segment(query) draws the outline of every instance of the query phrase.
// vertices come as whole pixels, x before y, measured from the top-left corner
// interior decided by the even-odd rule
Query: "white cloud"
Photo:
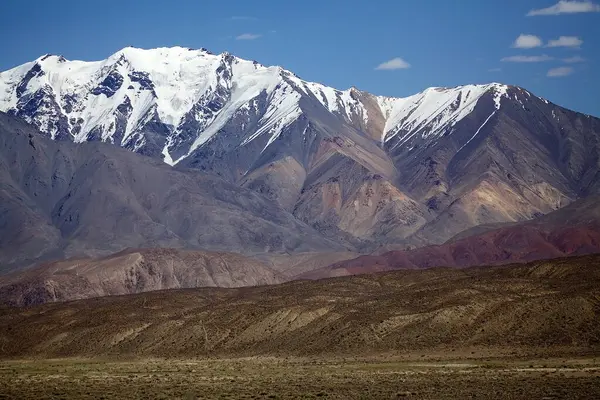
[[[550,7],[536,10],[531,10],[526,16],[544,16],[551,15],[570,14],[577,13],[600,12],[600,6],[588,0],[582,1],[577,1],[561,0],[556,4]]]
[[[410,68],[410,64],[401,58],[400,57],[396,57],[379,65],[374,69],[379,70],[390,70],[405,69]]]
[[[492,68],[487,71],[489,72],[500,72],[503,70],[500,68]]]
[[[586,61],[586,59],[580,56],[574,56],[572,57],[563,59],[564,62],[567,63],[573,64],[574,63],[581,63]]]
[[[564,77],[570,75],[574,72],[574,69],[570,67],[557,67],[559,68],[554,68],[549,70],[547,74],[548,77]]]
[[[583,42],[580,38],[573,36],[560,36],[558,39],[554,40],[550,40],[547,45],[547,47],[562,47],[579,48],[583,43]]]
[[[245,33],[236,37],[236,40],[254,40],[259,38],[262,36],[261,34]]]
[[[528,49],[537,47],[541,47],[543,44],[542,40],[538,36],[526,34],[521,34],[515,41],[512,46],[513,48]]]
[[[518,56],[514,56],[506,57],[501,59],[502,62],[508,62],[525,63],[544,62],[553,60],[554,58],[546,55],[536,56],[530,56],[516,55]]]

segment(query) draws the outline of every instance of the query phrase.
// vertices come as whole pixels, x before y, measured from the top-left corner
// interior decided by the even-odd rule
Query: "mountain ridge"
[[[479,85],[464,85],[451,88],[431,87],[416,95],[400,98],[373,95],[355,88],[340,90],[317,83],[303,80],[293,73],[278,66],[268,66],[236,57],[227,52],[216,55],[205,49],[196,50],[179,47],[148,49],[125,47],[104,60],[89,62],[76,60],[70,61],[61,56],[46,54],[33,61],[13,68],[0,74],[0,86],[5,93],[0,100],[0,111],[18,113],[20,99],[27,94],[47,95],[49,103],[58,106],[55,116],[20,115],[54,138],[69,138],[77,142],[89,140],[113,140],[117,128],[119,116],[108,127],[96,115],[85,115],[73,109],[74,96],[81,97],[83,91],[88,90],[90,95],[109,98],[120,95],[120,104],[115,103],[101,113],[103,118],[132,106],[131,101],[134,96],[146,107],[130,117],[120,145],[127,147],[132,137],[144,122],[145,115],[157,111],[159,119],[152,122],[171,126],[171,133],[184,135],[186,114],[192,111],[195,103],[200,103],[203,96],[215,96],[208,108],[218,107],[220,91],[241,83],[236,81],[228,82],[234,66],[241,65],[238,75],[256,75],[252,78],[263,78],[266,82],[257,82],[261,89],[272,92],[271,79],[279,85],[285,84],[292,93],[302,92],[307,95],[313,95],[327,111],[343,113],[347,119],[362,118],[359,124],[366,128],[369,123],[369,112],[375,111],[356,99],[361,96],[370,98],[384,119],[384,125],[379,133],[381,142],[391,139],[387,135],[401,129],[405,103],[418,103],[427,95],[459,91],[459,101],[464,92],[476,91],[475,98],[488,90],[497,90],[498,96],[495,100],[499,104],[500,98],[508,86],[498,83]],[[182,160],[212,136],[204,130],[195,139],[186,155],[173,160],[168,150],[169,142],[161,151],[166,163],[174,164]],[[178,81],[185,82],[185,90],[173,91]],[[299,110],[284,107],[281,112],[293,115]],[[204,68],[196,74],[191,73],[192,67]],[[138,86],[138,94],[130,95],[134,85]],[[171,135],[166,138],[167,142],[177,139]],[[139,143],[130,148],[135,151],[139,150]],[[258,93],[254,93],[246,101],[254,99]],[[99,104],[89,104],[83,108],[95,107]],[[220,114],[228,110],[212,109]],[[471,102],[466,103],[466,115]],[[62,126],[64,117],[68,126]],[[216,75],[210,77],[214,68]]]
[[[40,264],[34,268],[0,277],[0,303],[22,306],[51,302],[188,287],[231,287],[281,283],[294,280],[315,279],[374,273],[384,271],[441,268],[453,268],[460,269],[487,265],[491,267],[511,263],[522,263],[553,258],[573,257],[600,252],[600,196],[591,196],[534,220],[515,224],[504,224],[500,227],[487,226],[477,227],[466,231],[442,245],[421,247],[410,251],[392,251],[384,252],[383,248],[372,254],[362,255],[345,252],[327,252],[284,254],[262,253],[250,257],[239,254],[177,249],[127,249],[105,257],[72,259]]]
[[[442,243],[460,232],[478,225],[529,220],[556,210],[578,199],[600,191],[600,119],[564,109],[521,88],[502,84],[468,85],[448,89],[432,88],[405,98],[380,97],[353,88],[343,91],[306,81],[280,67],[268,67],[224,53],[217,55],[177,47],[146,50],[127,48],[100,62],[67,61],[55,55],[0,74],[0,109],[41,128],[42,134],[55,139],[106,141],[174,165],[177,171],[200,170],[267,198],[311,228],[354,251],[369,252],[379,245],[403,244],[411,247]]]

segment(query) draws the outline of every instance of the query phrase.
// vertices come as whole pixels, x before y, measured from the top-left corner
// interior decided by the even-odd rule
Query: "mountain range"
[[[112,295],[133,294],[156,290],[203,287],[235,287],[273,284],[296,280],[317,279],[398,270],[426,269],[440,266],[459,268],[497,265],[600,253],[600,196],[590,196],[539,218],[519,223],[507,223],[477,226],[460,234],[441,245],[426,246],[404,251],[386,251],[383,247],[373,254],[361,255],[350,252],[323,252],[288,254],[267,253],[251,256],[242,256],[238,254],[175,249],[127,249],[118,253],[96,258],[75,258],[41,264],[37,267],[0,276],[0,304],[23,306]]]
[[[167,247],[234,252],[255,256],[268,253],[293,254],[308,252],[367,253],[389,249],[404,251],[442,244],[478,227],[530,221],[600,192],[600,118],[567,110],[522,88],[498,83],[429,89],[405,98],[382,97],[355,88],[339,90],[305,80],[280,67],[268,67],[224,53],[175,47],[145,50],[128,47],[99,62],[71,61],[49,54],[0,74],[0,149],[1,177],[0,264],[5,272],[41,261],[73,257],[104,257],[127,248]]]

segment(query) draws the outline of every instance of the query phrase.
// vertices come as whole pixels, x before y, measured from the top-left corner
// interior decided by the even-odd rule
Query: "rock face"
[[[427,246],[408,251],[391,251],[378,255],[367,255],[335,263],[329,266],[304,272],[296,278],[318,279],[327,277],[360,274],[400,269],[411,269],[437,267],[465,267],[481,265],[493,265],[596,253],[600,253],[600,196],[591,196],[535,220],[520,223],[480,226],[464,232],[444,244],[435,246]]]
[[[205,171],[267,197],[319,232],[353,249],[370,250],[380,243],[404,243],[406,247],[442,243],[460,232],[480,224],[524,221],[552,211],[600,189],[600,119],[564,109],[521,88],[499,84],[469,85],[452,88],[431,88],[408,98],[379,97],[353,88],[342,91],[304,80],[279,67],[267,67],[226,54],[214,55],[207,51],[176,47],[147,50],[126,48],[99,62],[68,61],[61,57],[49,55],[0,74],[0,110],[24,119],[55,140],[108,142],[177,166]]]
[[[39,304],[107,296],[139,293],[158,290],[205,287],[222,287],[226,288],[269,285],[289,281],[307,272],[319,269],[340,261],[355,258],[358,254],[347,252],[323,252],[286,254],[266,253],[251,257],[233,253],[161,248],[153,249],[128,249],[108,256],[95,258],[73,258],[67,260],[43,263],[33,268],[0,276],[0,304],[12,306],[28,306]]]
[[[264,264],[253,259],[238,254],[168,249],[143,249],[125,251],[111,256],[98,259],[78,259],[62,261],[47,264],[20,274],[14,274],[0,277],[0,298],[4,304],[22,306],[111,295],[119,295],[137,293],[155,290],[204,287],[235,287],[273,284],[279,282],[275,272]]]

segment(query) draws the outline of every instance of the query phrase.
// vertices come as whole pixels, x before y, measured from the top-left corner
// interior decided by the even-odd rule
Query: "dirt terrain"
[[[495,399],[592,399],[600,397],[600,358],[514,361],[499,359],[457,361],[423,360],[339,360],[254,358],[230,360],[144,360],[117,362],[110,361],[62,360],[0,363],[0,397],[8,399],[37,398],[120,399],[127,398],[150,399],[266,399],[320,398],[337,399],[461,399],[472,398]]]
[[[408,270],[314,281],[300,281],[261,287],[182,289],[89,299],[24,308],[10,307],[0,308],[0,374],[0,394],[5,398],[336,398],[422,398],[591,399],[600,397],[600,255],[533,262],[517,265],[455,269]]]
[[[212,288],[169,290],[122,296],[113,296],[25,308],[0,308],[0,357],[12,359],[70,357],[159,357],[182,358],[215,356],[224,357],[269,356],[370,356],[378,353],[435,350],[445,354],[468,348],[497,349],[496,355],[515,355],[527,357],[573,354],[595,354],[600,348],[600,256],[596,255],[534,262],[530,264],[460,269],[441,268],[424,270],[408,270],[313,281],[298,281],[275,285],[238,288]]]

